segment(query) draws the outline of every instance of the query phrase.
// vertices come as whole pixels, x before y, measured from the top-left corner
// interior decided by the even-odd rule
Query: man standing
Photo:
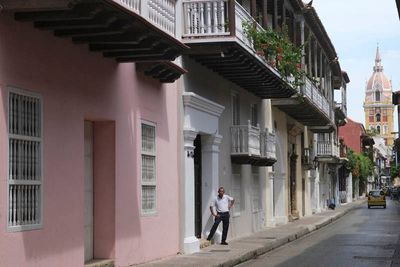
[[[212,239],[218,226],[221,221],[223,222],[223,229],[222,236],[221,245],[229,245],[226,241],[229,225],[229,220],[230,216],[229,212],[234,203],[234,199],[228,195],[224,195],[225,192],[223,187],[218,188],[218,195],[213,202],[212,200],[210,207],[210,210],[215,219],[214,223],[208,236],[207,239],[209,241]]]

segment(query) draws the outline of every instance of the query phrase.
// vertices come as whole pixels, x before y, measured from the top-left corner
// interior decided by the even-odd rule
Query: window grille
[[[9,141],[8,158],[9,158],[8,167],[8,230],[13,231],[36,229],[41,227],[42,219],[41,203],[42,199],[42,128],[41,114],[42,112],[41,100],[38,96],[14,89],[10,89],[8,103],[8,131]]]
[[[155,125],[146,122],[142,122],[141,129],[141,143],[142,147],[141,158],[141,172],[142,188],[141,192],[142,210],[142,214],[150,214],[156,212],[156,152]]]

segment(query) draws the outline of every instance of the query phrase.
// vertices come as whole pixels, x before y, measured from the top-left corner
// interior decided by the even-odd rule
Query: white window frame
[[[6,215],[7,213],[6,220],[7,232],[17,232],[41,229],[43,229],[43,211],[44,213],[43,204],[44,179],[43,154],[44,141],[43,120],[43,98],[40,94],[12,86],[7,86],[7,101],[6,105],[7,115],[6,121],[7,125],[7,129],[8,143],[11,138],[23,140],[32,140],[40,142],[40,147],[39,151],[40,155],[39,159],[40,161],[40,175],[41,173],[40,181],[31,181],[29,182],[25,180],[21,181],[12,181],[9,179],[10,163],[9,157],[10,159],[9,143],[7,146],[7,198],[6,209],[7,207]],[[39,118],[40,122],[40,137],[31,137],[22,135],[10,134],[9,123],[10,113],[9,109],[9,105],[10,97],[11,93],[17,94],[25,96],[32,97],[39,99],[40,105],[39,103],[40,114]],[[16,185],[14,184],[31,185],[40,185],[40,188],[38,204],[38,218],[39,222],[35,224],[17,225],[9,225],[10,220],[9,216],[10,200],[10,185]]]
[[[140,179],[141,183],[140,190],[140,203],[141,215],[144,216],[149,216],[156,215],[157,213],[157,127],[156,123],[145,120],[142,119],[140,125]],[[145,182],[143,181],[142,172],[142,156],[144,155],[149,156],[153,156],[155,161],[154,171],[155,177],[153,182]],[[144,151],[142,149],[142,141],[143,143],[142,134],[142,126],[144,125],[154,127],[154,152],[150,152]],[[144,210],[143,207],[142,199],[143,187],[145,187],[146,186],[154,186],[155,190],[155,194],[154,197],[155,199],[154,210]]]

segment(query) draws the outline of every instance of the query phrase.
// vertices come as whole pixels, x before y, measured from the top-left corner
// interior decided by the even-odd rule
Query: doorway
[[[195,236],[200,239],[201,238],[202,230],[202,162],[201,135],[198,134],[195,139],[194,142],[195,149],[194,150],[194,164],[195,196]]]

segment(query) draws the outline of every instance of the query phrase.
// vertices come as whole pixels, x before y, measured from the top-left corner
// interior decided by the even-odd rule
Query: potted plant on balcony
[[[303,56],[302,51],[302,47],[297,47],[289,40],[286,27],[280,32],[276,31],[271,28],[263,29],[261,30],[257,28],[255,23],[251,21],[245,21],[243,24],[243,28],[246,35],[253,45],[257,55],[265,59],[268,64],[280,72],[283,79],[295,88],[297,88],[304,85],[304,79],[305,72],[302,68],[301,64],[301,60]]]

